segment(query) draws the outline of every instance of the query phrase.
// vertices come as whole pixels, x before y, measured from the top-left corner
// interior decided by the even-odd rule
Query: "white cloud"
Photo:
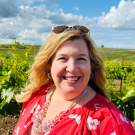
[[[98,24],[100,26],[104,28],[110,29],[114,29],[123,30],[135,29],[135,0],[134,1],[128,0],[129,1],[121,0],[119,3],[118,8],[114,7],[116,6],[111,7],[110,12],[105,15],[105,13],[103,12],[101,17],[99,17]]]
[[[18,11],[18,7],[14,4],[16,0],[11,0],[13,1],[9,0],[1,0],[0,3],[0,17],[4,17],[5,18],[9,17],[13,17],[17,15]]]
[[[79,11],[79,8],[77,7],[73,8],[78,11]]]
[[[127,1],[127,2],[123,0],[119,2],[118,8],[114,7],[111,8],[109,13],[107,13],[107,14],[103,12],[101,17],[99,17],[89,18],[88,16],[84,17],[80,15],[74,15],[70,13],[65,14],[62,8],[57,4],[56,3],[52,5],[49,10],[45,4],[41,4],[37,6],[33,7],[30,4],[37,0],[13,0],[10,2],[11,0],[0,0],[0,38],[1,43],[12,43],[12,41],[8,36],[6,40],[5,41],[6,35],[3,31],[7,33],[10,33],[12,37],[13,36],[17,37],[17,38],[20,43],[31,44],[42,44],[44,40],[47,36],[49,31],[50,33],[52,28],[52,27],[58,25],[64,24],[67,25],[78,24],[87,26],[90,30],[91,35],[94,40],[97,44],[100,47],[102,43],[106,46],[105,47],[109,46],[113,47],[115,40],[115,46],[121,46],[126,47],[127,41],[130,46],[134,46],[135,40],[134,31],[127,32],[119,31],[119,33],[115,35],[116,31],[109,31],[108,29],[125,29],[123,28],[129,29],[134,28],[134,15],[135,11],[133,10],[135,9],[134,4],[135,2],[131,1]],[[18,8],[16,4],[16,3],[20,3]],[[103,27],[97,27],[97,23],[101,26]],[[52,1],[54,0],[49,0]]]
[[[52,11],[55,12],[59,13],[63,12],[63,11],[59,4],[53,4],[51,7]]]
[[[84,25],[89,26],[93,25],[97,19],[93,18],[93,19],[86,17],[70,14],[65,14],[61,8],[57,5],[52,6],[53,9],[55,6],[55,12],[50,11],[44,4],[38,6],[32,7],[29,5],[24,5],[24,4],[18,7],[17,7],[15,3],[11,3],[10,8],[6,6],[7,4],[6,2],[4,8],[8,11],[6,17],[4,14],[0,14],[0,37],[6,37],[6,34],[3,33],[3,31],[7,33],[9,32],[11,35],[17,37],[21,43],[30,44],[33,42],[33,44],[42,44],[43,40],[51,30],[53,26],[63,24],[67,25],[72,24],[80,24]],[[9,9],[14,9],[12,8],[16,7],[16,11]],[[3,1],[4,0],[0,1],[0,6]],[[29,2],[35,1],[33,0],[29,0]],[[9,2],[9,0],[6,1]],[[16,2],[16,0],[13,1]],[[21,0],[18,1],[21,2]],[[26,0],[22,1],[25,2],[25,1]]]
[[[22,37],[18,40],[20,43],[31,44],[37,44],[41,45],[41,40],[43,42],[45,37],[49,34],[47,33],[42,33],[38,34],[35,30],[29,30],[25,29],[27,30],[21,31],[18,35],[18,37]]]

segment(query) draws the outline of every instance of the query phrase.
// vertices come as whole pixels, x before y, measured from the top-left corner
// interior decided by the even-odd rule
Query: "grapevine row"
[[[3,116],[11,115],[15,115],[19,114],[22,106],[22,104],[17,103],[15,99],[15,94],[19,93],[21,88],[26,84],[28,83],[29,69],[33,61],[34,60],[30,58],[30,53],[34,46],[27,46],[22,56],[19,55],[18,46],[22,46],[17,42],[16,41],[15,37],[13,40],[15,41],[15,45],[10,48],[10,57],[7,59],[3,57],[0,57],[0,114]],[[132,121],[135,120],[135,62],[127,61],[123,60],[119,62],[113,61],[105,61],[105,74],[107,81],[106,87],[108,92],[110,95],[110,100]],[[118,84],[113,83],[113,79],[114,80],[119,82],[120,89],[118,89]]]

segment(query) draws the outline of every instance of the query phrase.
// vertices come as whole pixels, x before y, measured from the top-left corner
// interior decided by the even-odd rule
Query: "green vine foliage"
[[[22,104],[17,103],[15,99],[15,94],[19,93],[20,92],[20,88],[24,86],[24,85],[28,83],[29,69],[29,68],[32,63],[32,61],[30,57],[30,52],[33,48],[33,46],[31,45],[26,47],[23,54],[20,55],[20,50],[19,52],[18,46],[25,46],[20,44],[19,42],[16,42],[16,37],[12,37],[10,36],[15,43],[10,49],[9,47],[10,56],[8,59],[1,57],[0,58],[0,113],[2,116],[13,115],[19,114],[22,106]]]
[[[110,95],[110,99],[114,105],[118,107],[131,121],[134,121],[135,119],[135,63],[133,62],[128,61],[114,62],[110,61],[112,62],[105,61],[105,64],[106,70],[108,73],[107,75],[106,73],[107,82],[107,86],[106,86],[108,91]],[[119,84],[123,87],[122,88],[120,92],[118,88],[118,84],[113,83],[112,84],[113,80],[120,81],[118,80],[123,80],[122,85],[121,83]]]
[[[32,50],[34,49],[34,45],[25,46],[24,44],[20,45],[20,43],[16,41],[16,37],[12,37],[10,36],[14,42],[16,44],[9,47],[10,56],[8,59],[0,56],[0,115],[4,116],[11,115],[18,115],[20,112],[22,105],[22,104],[16,102],[15,98],[15,94],[19,93],[21,88],[25,85],[29,84],[28,83],[29,69],[33,61],[33,60],[30,55]],[[105,61],[105,69],[107,73],[105,73],[107,81],[107,83],[106,87],[110,95],[110,99],[112,103],[120,109],[131,121],[135,120],[135,62],[133,62],[122,60],[124,61]],[[21,53],[19,48],[25,48],[23,53]],[[115,85],[114,80],[119,82],[120,83]],[[118,88],[118,85],[122,86],[121,87],[121,92]]]

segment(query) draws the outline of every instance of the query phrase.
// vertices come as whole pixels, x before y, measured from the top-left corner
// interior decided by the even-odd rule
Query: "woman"
[[[105,86],[105,79],[103,71],[103,62],[99,56],[94,46],[94,42],[90,39],[89,30],[84,26],[75,26],[71,27],[65,26],[55,26],[50,36],[45,44],[40,50],[36,57],[31,69],[30,80],[30,84],[26,86],[24,90],[21,94],[16,96],[17,102],[24,102],[22,110],[20,116],[19,121],[14,130],[12,135],[80,135],[93,135],[131,135],[135,134],[135,132],[130,122],[127,117],[110,102],[107,100],[107,96]]]

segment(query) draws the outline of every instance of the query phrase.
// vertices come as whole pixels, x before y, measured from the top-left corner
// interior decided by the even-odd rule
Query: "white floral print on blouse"
[[[81,115],[76,114],[76,115],[71,114],[71,115],[68,116],[68,117],[73,119],[76,120],[77,124],[79,125],[81,121]]]
[[[25,128],[30,124],[30,120],[25,126],[24,124],[24,128]]]
[[[35,112],[34,111],[34,110],[38,104],[36,103],[33,108],[30,112],[31,113]]]
[[[106,102],[111,102],[106,98],[104,98],[108,101]]]
[[[47,135],[51,132],[49,131],[44,134],[45,135]]]
[[[17,127],[17,131],[16,129],[15,132],[16,134],[14,135],[18,135],[19,133],[20,127],[21,126]]]
[[[115,130],[114,132],[109,135],[116,135],[116,134]]]
[[[126,118],[127,117],[120,115],[122,114],[119,114],[121,119],[128,124],[129,124],[129,123]]]
[[[22,113],[23,116],[24,114],[24,113],[26,110],[26,108],[25,108]]]
[[[97,125],[101,124],[99,123],[101,122],[96,119],[93,119],[89,116],[87,119],[87,126],[88,130],[97,129]]]
[[[96,103],[94,104],[95,110],[99,110],[100,108],[98,103]]]
[[[40,108],[40,105],[36,104],[35,105],[31,111],[29,112],[34,114],[33,115],[33,116],[37,114]]]
[[[46,88],[38,92],[40,93],[45,92],[49,92],[47,91],[51,88],[49,86],[46,90]]]
[[[40,108],[40,105],[38,105],[35,109],[35,113],[34,111],[33,116],[37,114]]]

